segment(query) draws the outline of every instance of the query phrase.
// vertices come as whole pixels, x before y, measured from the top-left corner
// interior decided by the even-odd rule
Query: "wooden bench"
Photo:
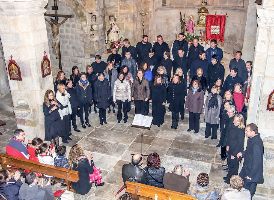
[[[32,172],[35,172],[44,174],[55,177],[60,179],[64,179],[66,182],[68,188],[70,191],[71,182],[76,182],[79,180],[79,176],[77,171],[59,167],[43,164],[36,162],[24,159],[15,158],[5,154],[0,154],[0,163],[3,169],[8,169],[10,165],[12,167],[17,169],[21,169],[28,170]]]
[[[145,199],[162,200],[195,200],[195,198],[189,195],[173,191],[161,188],[159,188],[147,185],[134,182],[126,182],[126,192],[132,195],[134,199],[138,199],[141,200]]]

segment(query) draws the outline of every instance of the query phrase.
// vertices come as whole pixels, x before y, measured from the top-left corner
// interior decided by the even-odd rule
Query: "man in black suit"
[[[242,169],[239,175],[243,178],[244,182],[244,187],[250,191],[252,197],[253,197],[256,191],[257,184],[263,184],[264,180],[263,175],[263,159],[264,149],[263,142],[258,132],[258,128],[256,124],[252,123],[246,126],[245,133],[248,138],[246,149],[244,152],[241,152],[237,154],[238,159],[239,158],[244,158],[243,168]]]
[[[141,167],[142,156],[140,154],[136,154],[132,156],[132,160],[131,163],[125,164],[123,165],[122,170],[122,177],[125,184],[126,181],[135,182],[141,182],[142,176],[143,178],[144,171]]]

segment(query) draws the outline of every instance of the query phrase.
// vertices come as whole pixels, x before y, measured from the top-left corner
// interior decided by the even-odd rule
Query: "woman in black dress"
[[[103,123],[107,124],[106,119],[106,110],[109,106],[110,99],[111,97],[111,93],[108,80],[106,78],[105,80],[105,75],[103,73],[99,73],[98,75],[98,79],[95,83],[94,90],[94,98],[97,103],[97,107],[99,108],[99,114],[100,124],[103,125]]]
[[[161,76],[156,76],[153,84],[151,93],[152,99],[152,118],[153,116],[152,124],[156,125],[159,127],[164,123],[165,107],[164,103],[166,102],[166,96],[167,90],[165,86],[163,85]]]
[[[183,71],[184,70],[180,67],[176,69],[176,73],[175,74],[179,76],[179,80],[183,87],[183,92],[181,93],[185,94],[181,96],[182,98],[180,102],[178,103],[180,103],[179,108],[180,116],[181,120],[184,120],[185,108],[185,97],[187,93],[187,79],[186,81]]]
[[[60,135],[61,135],[62,125],[60,116],[58,111],[59,109],[57,100],[55,98],[54,92],[51,90],[47,90],[44,96],[43,111],[45,118],[45,141],[50,141]]]
[[[227,159],[228,169],[228,173],[226,179],[226,181],[228,184],[232,175],[238,175],[239,163],[239,158],[238,160],[237,155],[239,152],[243,152],[244,148],[245,128],[244,121],[244,117],[240,114],[236,114],[233,120],[233,124],[230,128],[228,132],[227,139],[226,148],[228,155]]]

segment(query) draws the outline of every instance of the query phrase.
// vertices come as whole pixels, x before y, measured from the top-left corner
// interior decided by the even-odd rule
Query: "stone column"
[[[263,185],[259,185],[259,188],[263,188],[262,193],[268,197],[268,199],[274,199],[274,196],[270,189],[274,189],[274,143],[274,133],[273,129],[274,119],[274,111],[266,111],[268,97],[271,92],[274,88],[274,66],[273,68],[274,59],[274,0],[264,0],[262,6],[257,6],[258,21],[257,38],[255,51],[254,56],[254,67],[253,72],[251,93],[250,102],[248,113],[248,117],[247,122],[250,123],[252,122],[257,124],[259,128],[259,131],[264,142],[265,151],[264,158],[264,174],[265,182]]]
[[[248,5],[245,29],[243,47],[242,51],[243,53],[243,59],[246,61],[253,61],[254,55],[255,46],[256,42],[257,24],[257,10],[256,5],[254,0],[249,0],[249,5]]]
[[[39,137],[44,138],[44,117],[42,107],[45,90],[53,88],[53,80],[51,75],[50,75],[42,79],[41,70],[41,63],[44,51],[49,52],[48,41],[44,16],[46,1],[44,0],[0,0],[0,17],[1,21],[0,26],[0,35],[2,42],[5,60],[7,65],[11,55],[20,67],[22,75],[22,81],[9,80],[10,89],[11,91],[15,115],[18,128],[24,129],[27,134],[27,139],[30,139],[36,136]]]

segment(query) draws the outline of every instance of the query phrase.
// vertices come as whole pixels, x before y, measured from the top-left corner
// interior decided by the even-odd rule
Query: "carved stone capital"
[[[33,15],[43,13],[46,11],[44,7],[46,6],[47,2],[47,0],[4,0],[0,0],[0,17],[1,15],[4,16],[6,15],[10,16],[27,15]]]
[[[258,6],[257,9],[257,15],[258,25],[264,27],[262,26],[269,27],[273,27],[274,25],[274,8],[265,8]]]

